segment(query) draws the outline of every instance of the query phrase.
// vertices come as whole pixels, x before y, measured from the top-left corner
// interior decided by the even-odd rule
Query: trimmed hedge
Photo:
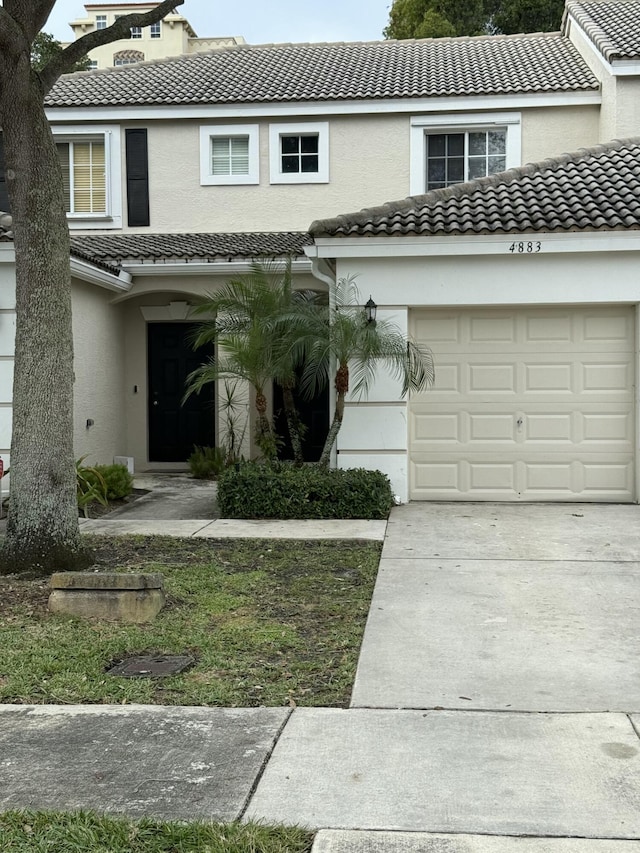
[[[394,501],[390,483],[386,475],[378,471],[359,469],[331,470],[314,466],[295,467],[289,464],[271,465],[247,463],[226,469],[220,476],[218,483],[218,502],[221,516],[227,518],[326,519],[383,519],[387,517]]]

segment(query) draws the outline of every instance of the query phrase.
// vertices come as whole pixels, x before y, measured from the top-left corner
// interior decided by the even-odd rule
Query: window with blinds
[[[56,143],[62,170],[66,211],[71,214],[107,214],[107,208],[105,142],[101,140],[81,140]]]
[[[249,174],[249,136],[243,136],[233,137],[215,136],[211,138],[211,176],[232,176]]]

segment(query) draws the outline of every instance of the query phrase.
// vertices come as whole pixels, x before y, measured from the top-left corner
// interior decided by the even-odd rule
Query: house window
[[[133,39],[142,39],[142,28],[140,27],[132,27],[130,31],[131,37]]]
[[[210,185],[259,184],[259,129],[257,125],[214,125],[200,128],[200,152],[201,184]]]
[[[101,30],[107,28],[107,15],[96,15],[96,30]]]
[[[137,50],[127,49],[116,52],[113,56],[113,64],[117,67],[135,64],[144,61],[145,57],[144,53]]]
[[[426,191],[437,189],[504,171],[506,167],[506,139],[507,133],[505,129],[483,130],[455,133],[444,133],[426,134]]]
[[[98,68],[98,61],[96,60],[90,60],[89,63],[89,70],[94,70]]]
[[[94,140],[78,140],[56,143],[58,154],[62,169],[63,183],[66,210],[70,215],[107,214],[105,144],[104,139]]]
[[[411,118],[411,149],[410,194],[414,195],[491,175],[521,165],[521,121],[519,113],[480,114],[419,116]]]
[[[155,22],[149,26],[150,36],[153,39],[161,38],[161,22]]]
[[[112,125],[95,126],[88,134],[86,127],[52,127],[62,171],[65,204],[70,228],[86,229],[99,228],[122,228],[122,174],[120,128]]]
[[[329,179],[328,122],[309,122],[289,125],[270,125],[270,183],[326,183]]]

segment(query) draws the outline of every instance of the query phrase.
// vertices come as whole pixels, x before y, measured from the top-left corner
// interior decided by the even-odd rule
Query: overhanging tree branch
[[[40,77],[45,93],[49,91],[61,75],[70,69],[81,59],[94,48],[122,39],[130,38],[130,31],[132,27],[144,27],[159,21],[168,14],[176,7],[183,4],[185,0],[164,0],[150,12],[129,14],[117,19],[114,24],[103,30],[96,30],[88,33],[72,43],[57,56],[50,61],[40,73]]]

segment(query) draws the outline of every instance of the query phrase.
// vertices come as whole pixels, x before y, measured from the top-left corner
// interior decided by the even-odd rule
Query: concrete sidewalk
[[[392,510],[350,709],[256,709],[0,706],[0,807],[96,808],[100,810],[183,818],[252,819],[302,824],[319,829],[314,853],[640,853],[640,583],[640,507],[634,506],[442,504],[413,504]]]

